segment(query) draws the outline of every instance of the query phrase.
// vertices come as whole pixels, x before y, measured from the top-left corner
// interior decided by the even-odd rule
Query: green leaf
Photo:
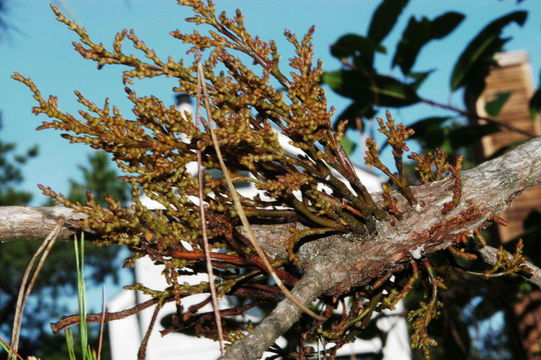
[[[430,21],[424,16],[419,22],[413,15],[409,20],[408,24],[402,35],[402,37],[398,44],[395,54],[392,61],[392,67],[398,65],[404,74],[408,74],[414,64],[421,47],[427,43],[430,39],[429,32],[430,34]]]
[[[437,17],[431,22],[431,39],[440,39],[446,36],[452,32],[464,19],[465,15],[460,13],[451,11]]]
[[[501,130],[499,126],[492,123],[479,125],[477,124],[461,126],[454,124],[444,125],[447,121],[454,119],[450,117],[430,117],[418,121],[409,127],[415,131],[411,138],[417,140],[424,147],[430,149],[439,148],[448,152],[456,152],[459,148],[472,145],[484,136],[497,132]]]
[[[341,138],[341,145],[343,148],[347,155],[351,155],[354,151],[357,145],[352,141],[345,135]]]
[[[375,43],[369,38],[355,34],[347,34],[340,37],[331,47],[330,51],[333,56],[340,59],[349,57],[354,56],[358,56],[362,53],[375,52],[373,51],[384,52],[386,51],[384,47]]]
[[[432,40],[443,38],[456,28],[464,18],[464,15],[456,12],[448,12],[432,20],[423,17],[418,21],[413,15],[409,21],[407,26],[403,33],[402,37],[398,44],[392,63],[393,67],[398,65],[403,73],[407,75],[411,70],[423,46]]]
[[[413,138],[426,137],[429,133],[429,132],[435,130],[433,129],[441,128],[443,124],[447,121],[451,119],[450,117],[429,117],[420,120],[410,126],[416,133],[411,137]]]
[[[370,88],[379,98],[379,102],[375,105],[384,106],[388,106],[399,107],[411,105],[418,102],[420,99],[416,93],[415,89],[409,85],[399,81],[392,77],[377,74],[374,80],[374,84],[370,84]]]
[[[75,351],[75,346],[74,342],[73,335],[71,328],[67,328],[65,331],[65,335],[68,351],[69,359],[72,360],[76,360]]]
[[[383,0],[373,14],[369,27],[368,36],[376,43],[380,44],[393,28],[405,6],[408,4],[408,0]]]
[[[504,28],[511,23],[516,23],[522,27],[527,17],[527,12],[523,11],[516,11],[497,19],[489,24],[469,43],[456,62],[451,77],[450,85],[453,92],[473,81],[476,82],[483,81],[482,86],[477,85],[477,88],[484,87],[484,80],[494,62],[493,57],[496,52],[501,51],[503,46],[509,39],[501,38],[501,34]]]
[[[343,85],[343,81],[342,76],[343,70],[337,70],[339,71],[328,72],[324,72],[321,78],[322,82],[327,85],[332,89],[336,91],[337,89],[341,89]]]
[[[534,93],[530,100],[529,99],[529,104],[530,118],[533,120],[535,118],[536,114],[540,112],[541,110],[541,87],[539,87]]]
[[[485,104],[485,109],[486,113],[492,117],[497,118],[503,107],[509,98],[511,94],[511,92],[502,92],[504,93],[499,93],[495,94],[495,98]]]
[[[487,319],[493,316],[496,312],[500,310],[495,304],[495,302],[489,297],[483,297],[481,302],[474,308],[473,313],[473,314],[478,321]]]
[[[418,121],[409,127],[415,132],[410,138],[417,140],[423,147],[431,149],[441,148],[446,139],[448,130],[442,125],[452,118],[449,117],[429,117]]]
[[[408,74],[408,77],[414,80],[413,82],[412,82],[408,84],[417,90],[424,82],[428,77],[435,69],[433,69],[423,72],[413,72]]]
[[[501,127],[493,123],[489,123],[485,124],[475,124],[459,127],[452,130],[449,134],[449,136],[453,149],[457,149],[461,147],[470,146],[474,144],[482,138],[482,137],[501,131]]]
[[[11,352],[10,351],[10,347],[9,349],[6,344],[2,341],[0,341],[0,347],[7,353]],[[14,354],[11,355],[11,360],[17,360],[17,356]]]
[[[376,106],[403,107],[417,103],[419,99],[414,87],[399,81],[392,77],[376,74],[367,74],[363,72],[355,70],[341,70],[333,72],[324,72],[322,79],[331,89],[341,95],[352,99],[361,103],[365,103],[369,101]]]
[[[372,106],[373,104],[370,102],[364,102],[354,101],[343,111],[336,117],[335,127],[343,120],[349,120],[345,127],[352,129],[357,130],[356,119],[359,118],[362,122],[364,118],[371,118],[375,116],[376,112]]]
[[[27,152],[26,156],[29,157],[34,157],[38,154],[39,150],[37,145],[34,145],[34,146],[27,150]]]
[[[339,59],[353,57],[355,65],[363,69],[372,70],[375,52],[380,52],[385,53],[386,49],[369,38],[355,34],[347,34],[340,37],[331,47],[331,55]]]

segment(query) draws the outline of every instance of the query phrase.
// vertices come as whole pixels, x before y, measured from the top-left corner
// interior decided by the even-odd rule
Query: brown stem
[[[158,303],[155,308],[143,340],[140,345],[138,353],[138,360],[145,360],[146,356],[146,352],[148,341],[154,327],[155,321],[156,323],[158,313],[161,308],[161,304],[159,303]]]
[[[362,239],[350,234],[329,236],[307,242],[299,248],[297,255],[303,264],[300,271],[305,274],[293,290],[304,303],[309,303],[323,293],[330,295],[340,295],[354,287],[367,285],[377,279],[403,270],[408,266],[413,257],[428,255],[453,246],[455,239],[463,238],[463,233],[470,233],[485,226],[510,205],[511,201],[528,187],[541,182],[541,137],[531,140],[496,159],[488,161],[472,169],[461,172],[462,184],[461,202],[447,214],[442,214],[441,209],[442,204],[452,199],[453,193],[448,189],[453,179],[444,180],[412,188],[416,198],[424,205],[419,212],[408,209],[405,199],[398,199],[397,206],[404,211],[402,219],[393,223],[385,221],[377,222],[377,233],[372,234],[371,238]],[[267,320],[262,323],[267,324],[261,329],[269,329],[269,335],[257,328],[246,339],[251,343],[232,347],[242,360],[243,349],[254,349],[254,354],[267,349],[262,346],[275,341],[269,337],[275,336],[289,327],[300,315],[300,310],[284,299]],[[290,233],[286,230],[293,225],[288,223],[280,232],[280,225],[253,225],[258,232],[257,237],[265,247],[266,251],[273,254],[273,261],[287,258],[287,253],[283,251]],[[3,215],[14,228],[7,228],[7,234],[0,233],[7,241],[13,235],[21,232],[16,228],[32,219],[13,221],[8,214],[27,208],[0,208],[0,220]],[[88,316],[89,322],[100,322],[100,314]],[[275,314],[282,314],[295,317],[281,323],[282,319]],[[43,214],[32,209],[40,220]],[[74,317],[71,324],[78,322],[78,316]],[[225,358],[237,358],[226,353]],[[112,316],[106,316],[106,320],[110,320]],[[65,217],[69,222],[69,213]],[[260,335],[262,340],[256,341]],[[376,202],[382,201],[376,197]]]
[[[258,267],[263,271],[268,272],[268,271],[261,259],[255,256],[250,256],[246,259],[236,256],[227,254],[211,252],[209,256],[213,259],[238,265],[254,265]],[[171,251],[170,254],[173,258],[192,260],[199,260],[204,259],[205,255],[202,251]],[[287,284],[293,284],[298,280],[285,271],[274,267],[274,270],[281,279]]]
[[[521,129],[510,124],[504,123],[489,117],[480,116],[456,107],[446,104],[427,99],[421,99],[420,102],[445,109],[451,110],[469,118],[475,118],[489,122],[497,125],[507,129],[521,134],[526,136],[530,138],[537,137],[534,133]]]
[[[477,250],[477,251],[484,262],[490,265],[495,265],[498,260],[498,249],[487,245],[486,245]],[[535,265],[530,262],[526,261],[522,264],[532,273],[529,276],[524,274],[523,278],[527,281],[541,288],[541,269]],[[512,258],[512,255],[506,251],[506,255],[510,258]]]
[[[64,220],[59,218],[55,227],[43,242],[33,255],[25,270],[19,291],[14,317],[11,340],[11,344],[8,355],[8,359],[11,358],[12,352],[18,352],[19,339],[25,305],[30,295],[39,274],[61,230]]]
[[[233,359],[260,359],[264,351],[270,347],[279,336],[289,329],[292,325],[298,321],[303,311],[287,298],[281,301],[272,312],[264,319],[262,323],[247,336],[235,343],[220,359],[224,360]],[[315,266],[313,270],[305,275],[293,289],[292,294],[308,305],[325,291],[326,287],[334,283],[329,266],[324,266]]]
[[[308,209],[305,204],[297,199],[291,194],[289,200],[295,209],[297,210],[307,218],[316,224],[320,225],[320,226],[332,228],[338,231],[345,231],[346,227],[328,218],[318,216]]]
[[[441,214],[441,204],[453,196],[446,190],[449,179],[414,188],[416,198],[425,205],[420,212],[410,210],[405,213],[403,218],[394,225],[388,222],[378,223],[378,233],[371,239],[357,241],[348,235],[337,235],[308,242],[299,249],[298,256],[301,260],[306,259],[304,276],[293,289],[295,296],[308,304],[322,294],[339,295],[356,286],[363,286],[378,278],[403,270],[413,258],[421,257],[449,247],[463,234],[485,226],[496,215],[508,207],[512,200],[526,188],[541,181],[541,138],[536,138],[495,160],[489,161],[473,169],[462,172],[463,186],[462,202],[447,214]],[[257,359],[282,334],[298,321],[301,312],[285,298],[262,323],[248,336],[237,342],[226,353],[222,359]],[[400,205],[407,207],[403,198]]]
[[[204,180],[204,172],[202,164],[202,155],[199,146],[197,150],[198,182],[198,189],[199,205],[203,243],[204,247],[205,260],[209,282],[209,286],[211,294],[212,304],[215,317],[219,341],[221,355],[224,355],[224,340],[222,324],[218,304],[215,280],[212,265],[207,230],[205,209],[203,184]],[[196,98],[196,126],[199,128],[201,124],[200,112],[201,96],[201,89],[203,80],[201,76],[202,72],[198,71],[197,95]],[[201,53],[196,53],[196,62],[198,66],[198,70],[201,66]]]
[[[198,75],[200,78],[204,96],[203,98],[208,120],[208,127],[220,166],[226,180],[227,185],[237,213],[247,233],[248,238],[267,269],[276,283],[280,288],[284,294],[288,298],[306,313],[317,319],[322,318],[312,311],[292,295],[282,282],[275,272],[265,253],[259,244],[254,234],[250,224],[242,207],[238,193],[231,179],[228,169],[225,164],[216,134],[213,129],[213,122],[208,93],[205,84],[205,80],[201,63],[198,61],[197,66]]]
[[[100,323],[103,317],[105,322],[122,319],[140,312],[145,309],[161,301],[162,299],[157,298],[148,300],[131,308],[116,312],[106,312],[104,316],[102,313],[91,314],[87,314],[86,319],[87,322],[96,323]],[[49,324],[52,330],[55,334],[69,327],[80,323],[80,315],[71,315],[69,316],[65,316],[59,321]],[[162,301],[169,302],[175,299],[171,297]]]

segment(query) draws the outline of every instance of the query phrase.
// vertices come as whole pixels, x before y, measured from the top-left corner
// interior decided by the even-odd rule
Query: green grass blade
[[[0,340],[0,345],[6,352],[7,353],[9,354],[9,348],[1,341]],[[12,353],[11,359],[13,360],[17,360],[17,357],[13,354]]]
[[[80,319],[80,343],[83,360],[87,360],[88,334],[88,329],[86,319],[86,296],[85,291],[84,268],[84,233],[82,233],[78,244],[76,239],[74,242],[77,273],[77,285],[78,303]]]
[[[73,335],[71,329],[70,330],[69,328],[65,330],[66,343],[67,343],[69,358],[71,360],[76,360],[76,356],[75,355]]]

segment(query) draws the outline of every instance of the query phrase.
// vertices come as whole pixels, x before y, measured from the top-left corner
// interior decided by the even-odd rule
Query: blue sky
[[[101,105],[107,96],[129,116],[129,108],[120,79],[122,69],[118,67],[107,67],[97,72],[95,63],[83,59],[73,51],[71,43],[77,37],[63,25],[55,21],[46,1],[8,0],[9,12],[6,19],[14,28],[0,43],[0,107],[4,126],[0,133],[3,141],[16,143],[20,152],[35,144],[39,145],[40,155],[25,166],[23,189],[35,193],[34,204],[41,204],[44,200],[35,184],[41,183],[61,192],[67,191],[69,178],[79,179],[77,165],[86,164],[86,156],[91,150],[82,145],[72,145],[60,137],[58,131],[48,130],[38,132],[34,130],[46,117],[35,117],[30,112],[34,102],[29,91],[22,85],[10,79],[10,75],[16,71],[33,78],[44,96],[51,94],[58,95],[62,109],[75,113],[79,109],[72,90],[79,90],[90,99]],[[397,26],[386,40],[390,53],[377,61],[382,73],[398,73],[389,67],[394,47],[411,14],[432,18],[450,10],[462,12],[468,16],[452,35],[439,42],[432,42],[422,52],[414,70],[437,69],[421,89],[421,93],[424,97],[446,103],[461,104],[460,94],[449,96],[449,75],[455,60],[470,39],[487,23],[497,17],[517,9],[526,9],[530,11],[529,19],[522,30],[514,25],[507,28],[506,35],[515,37],[506,47],[510,50],[529,50],[536,84],[541,66],[541,49],[538,45],[541,37],[541,1],[527,0],[517,6],[515,0],[457,0],[453,1],[413,0],[402,15]],[[324,68],[331,71],[340,65],[329,53],[329,47],[339,36],[349,32],[365,34],[372,13],[379,0],[216,0],[218,8],[231,12],[238,7],[245,13],[247,28],[265,40],[276,39],[285,60],[292,51],[281,35],[286,27],[301,36],[313,23],[317,26],[314,43],[316,56],[324,61]],[[167,34],[176,28],[189,33],[194,26],[183,21],[190,14],[189,9],[178,6],[174,0],[92,0],[55,1],[67,16],[75,19],[88,30],[93,40],[110,45],[116,32],[124,28],[133,28],[140,37],[163,58],[169,55],[190,60],[185,54],[186,48]],[[159,79],[139,82],[136,87],[139,94],[152,93],[162,98],[165,102],[173,102],[172,89],[175,80]],[[394,112],[398,120],[410,123],[426,116],[443,113],[426,106],[416,106]],[[329,103],[341,111],[349,102],[329,92]]]

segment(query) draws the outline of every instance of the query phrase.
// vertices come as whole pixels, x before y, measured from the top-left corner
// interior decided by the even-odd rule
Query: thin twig
[[[485,278],[495,278],[504,276],[509,274],[508,272],[488,273],[471,271],[467,270],[461,270],[468,274],[473,276],[477,276]]]
[[[101,356],[103,344],[104,327],[105,323],[105,290],[103,286],[102,287],[102,306],[101,311],[102,309],[102,315],[100,321],[100,326],[98,343],[98,347],[97,360],[101,360]]]
[[[23,315],[26,302],[34,286],[40,271],[62,227],[64,220],[60,218],[55,227],[35,252],[25,270],[20,287],[15,312],[12,331],[10,352],[9,350],[8,359],[10,358],[13,352],[17,352],[18,348]],[[34,270],[34,264],[38,261],[38,262]]]
[[[212,116],[210,108],[209,98],[202,67],[201,62],[197,62],[198,77],[200,77],[201,81],[204,98],[203,98],[207,114],[208,122],[207,126],[209,130],[219,163],[229,189],[236,210],[251,243],[258,255],[262,260],[271,276],[287,298],[291,301],[304,312],[309,315],[318,320],[326,320],[308,308],[288,290],[276,274],[265,253],[258,242],[243,209],[237,192],[234,186],[227,168],[223,159],[221,151],[218,144],[218,140],[212,126]]]
[[[1,344],[4,349],[11,349],[11,346],[0,337],[0,346]],[[12,360],[14,356],[21,360],[25,360],[17,353],[18,352],[12,351],[11,358],[8,356],[7,360]]]
[[[175,300],[171,297],[166,299],[154,298],[139,304],[131,308],[116,312],[111,312],[91,314],[86,314],[86,321],[90,323],[100,323],[104,317],[106,323],[107,322],[115,320],[119,320],[138,313],[147,308],[161,301],[164,303]],[[69,327],[80,323],[81,317],[78,313],[73,315],[65,316],[62,319],[55,323],[50,324],[51,329],[55,334]]]
[[[521,134],[531,138],[536,136],[535,134],[525,130],[521,129],[510,124],[504,123],[489,117],[481,116],[447,104],[442,103],[427,99],[420,99],[420,102],[430,105],[449,110],[456,112],[464,116],[469,117],[473,117],[480,120],[484,120],[488,122],[492,123],[507,129]]]
[[[192,318],[187,320],[191,321],[184,320],[184,324],[180,325],[180,327],[170,327],[166,329],[160,331],[161,335],[164,336],[174,331],[186,329],[195,325],[200,324],[209,319],[215,314],[208,312],[206,313],[198,314]],[[256,300],[248,304],[227,309],[220,310],[220,313],[224,316],[235,316],[243,314],[247,311],[254,307],[263,303],[268,302],[268,300]]]
[[[155,324],[157,317],[158,314],[161,308],[161,304],[159,302],[156,306],[151,319],[150,323],[148,327],[144,338],[140,346],[138,353],[138,360],[145,360],[146,356],[146,351],[149,339]]]
[[[56,227],[52,230],[56,232],[49,241],[49,243],[42,256],[40,259],[35,271],[34,272],[31,280],[26,292],[25,297],[29,296],[34,286],[40,271],[43,266],[48,255],[57,238],[59,232],[64,223],[63,218],[57,224],[58,230]]]
[[[486,245],[477,250],[481,258],[481,260],[490,265],[495,265],[498,260],[498,253],[499,249]],[[529,282],[541,288],[541,269],[535,265],[527,261],[525,261],[521,264],[525,267],[531,272],[530,276],[526,276],[522,275],[523,278]],[[506,257],[511,258],[514,256],[506,251]],[[482,274],[482,276],[487,276],[486,274]]]
[[[214,313],[217,329],[220,347],[220,354],[224,356],[224,339],[220,313],[218,304],[215,281],[208,239],[205,213],[203,187],[203,172],[201,151],[198,145],[196,155],[197,153],[198,177],[199,207],[200,213],[202,234],[207,271]],[[199,129],[200,126],[200,114],[201,92],[201,85],[203,81],[198,70],[196,110],[196,124]],[[199,68],[201,60],[201,54],[197,53],[196,56],[196,61]]]

